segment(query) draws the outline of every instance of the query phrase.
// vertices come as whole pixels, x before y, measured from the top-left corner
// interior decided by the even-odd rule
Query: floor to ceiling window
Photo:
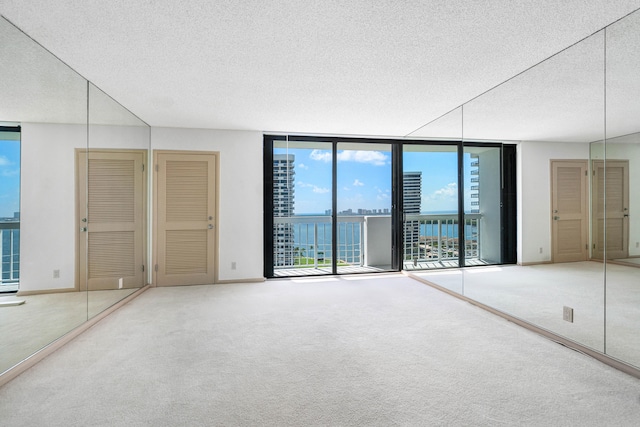
[[[18,290],[19,283],[20,261],[19,255],[20,251],[20,128],[12,126],[0,126],[0,256],[1,260],[0,283],[0,292],[14,292]]]
[[[299,136],[267,136],[264,145],[265,238],[265,277],[283,277],[445,268],[503,263],[503,253],[514,253],[507,258],[515,261],[515,243],[505,244],[506,235],[515,236],[515,211],[504,212],[504,170],[510,170],[507,181],[515,182],[514,157],[506,166],[502,159],[503,144],[472,144],[455,141],[445,142]],[[512,227],[505,233],[505,223]],[[515,193],[507,196],[515,200]]]

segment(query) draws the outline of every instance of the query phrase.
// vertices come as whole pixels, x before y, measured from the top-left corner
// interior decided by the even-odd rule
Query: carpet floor
[[[358,426],[519,426],[637,426],[640,419],[640,381],[586,356],[566,348],[467,303],[404,276],[390,275],[275,280],[261,283],[151,289],[0,389],[0,423],[4,426]]]

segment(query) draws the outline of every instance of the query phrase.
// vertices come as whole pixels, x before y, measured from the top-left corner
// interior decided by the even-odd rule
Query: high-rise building
[[[294,199],[295,155],[289,154],[275,154],[273,160],[273,184],[274,188],[273,195],[274,217],[291,217],[294,213]],[[274,266],[290,266],[294,264],[294,231],[293,226],[290,222],[280,223],[276,220],[274,226]]]
[[[415,172],[403,172],[403,210],[405,214],[420,214],[421,210],[421,191],[422,171]],[[404,249],[405,259],[411,259],[419,255],[419,248],[420,226],[419,221],[411,221],[405,221],[404,228]]]

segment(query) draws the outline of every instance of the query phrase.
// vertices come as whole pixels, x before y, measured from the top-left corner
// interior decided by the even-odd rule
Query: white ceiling
[[[256,130],[260,131],[393,136],[405,136],[438,117],[640,7],[640,0],[483,0],[446,0],[440,1],[394,0],[271,0],[220,1],[216,0],[109,0],[60,0],[54,1],[0,0],[0,13],[42,45],[152,126]]]

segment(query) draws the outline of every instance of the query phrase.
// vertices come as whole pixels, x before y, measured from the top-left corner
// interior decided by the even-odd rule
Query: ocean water
[[[319,258],[332,258],[331,231],[332,227],[331,223],[311,223],[294,224],[294,248],[299,248],[298,255],[313,258],[317,252]],[[357,222],[340,222],[338,226],[338,259],[351,263],[360,261],[360,243],[362,238],[361,223]],[[441,239],[458,238],[458,227],[457,223],[442,223],[441,228]],[[420,236],[424,236],[438,238],[438,224],[422,223],[420,227]],[[477,226],[467,224],[465,231],[466,240],[472,239],[477,233]],[[391,245],[391,236],[389,236],[389,245]]]

